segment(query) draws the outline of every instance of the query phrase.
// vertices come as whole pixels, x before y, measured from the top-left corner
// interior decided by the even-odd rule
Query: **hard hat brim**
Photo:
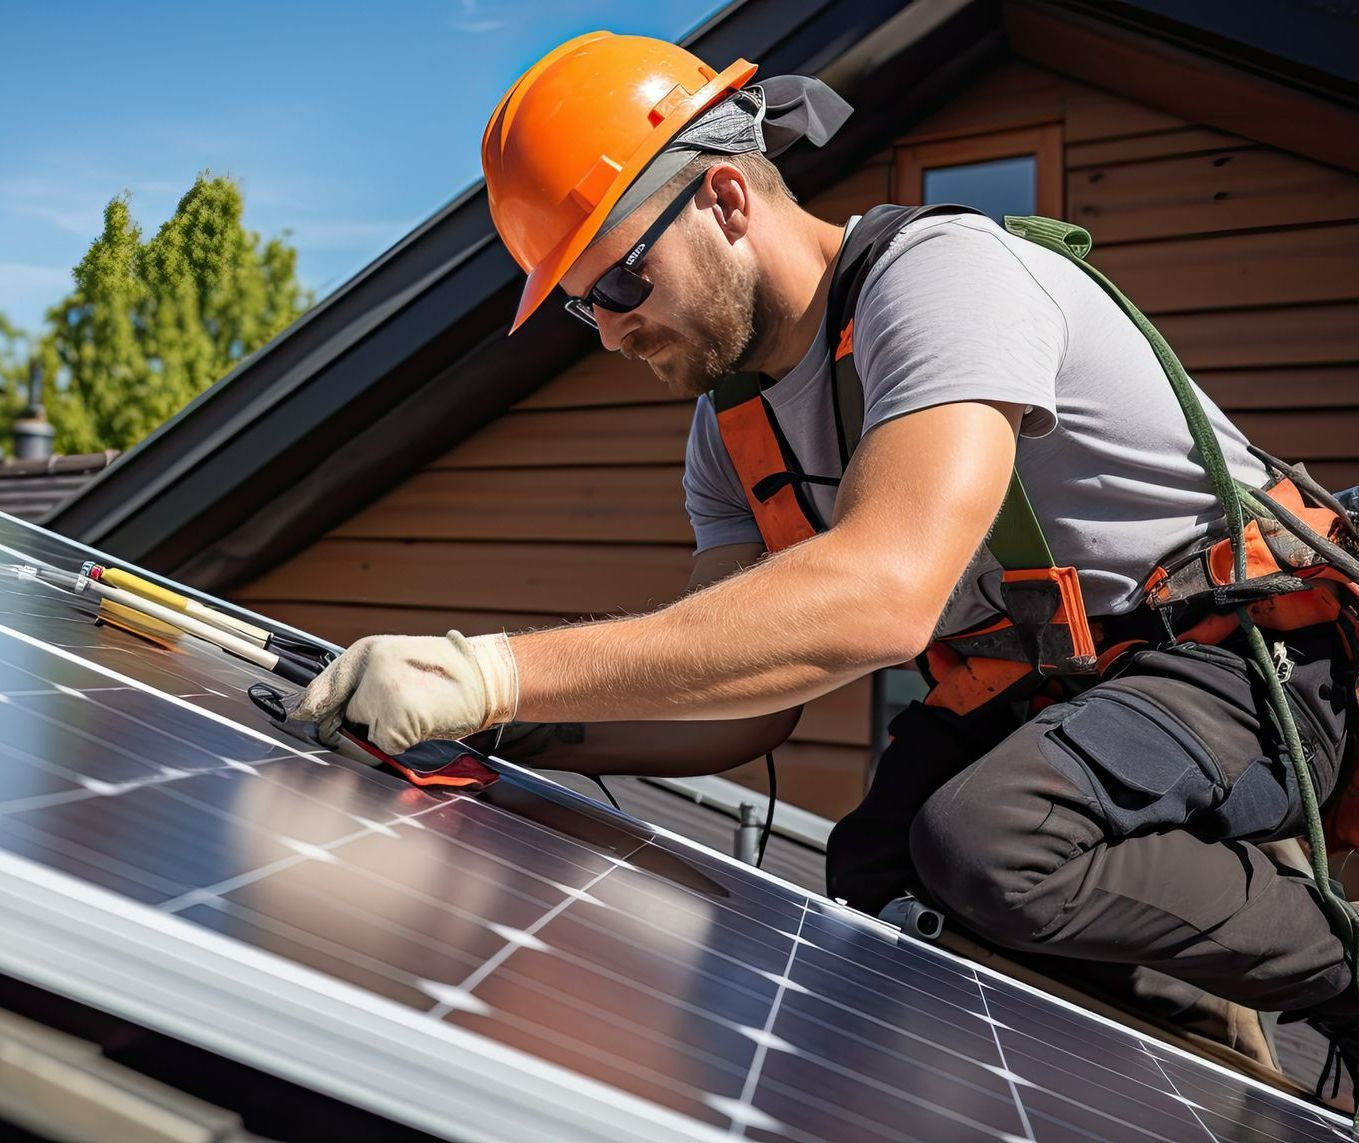
[[[683,126],[727,94],[744,86],[755,74],[757,67],[744,60],[738,60],[677,106],[654,130],[644,145],[631,156],[619,175],[582,224],[573,231],[529,272],[510,331],[512,335],[543,302],[597,235],[614,206],[636,178],[679,132]]]

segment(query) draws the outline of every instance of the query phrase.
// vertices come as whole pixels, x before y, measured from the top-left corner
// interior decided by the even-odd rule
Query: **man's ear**
[[[734,243],[745,236],[749,228],[752,203],[750,191],[743,173],[735,166],[720,164],[712,168],[707,188],[713,199],[712,206],[713,216],[730,243]]]

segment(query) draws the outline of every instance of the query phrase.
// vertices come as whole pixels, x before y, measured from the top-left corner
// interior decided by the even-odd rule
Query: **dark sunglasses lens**
[[[640,306],[651,293],[652,283],[633,272],[622,267],[614,267],[605,273],[596,283],[590,294],[590,302],[615,312],[627,312]]]

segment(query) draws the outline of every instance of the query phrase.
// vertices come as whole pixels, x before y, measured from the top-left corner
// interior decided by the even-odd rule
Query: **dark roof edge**
[[[497,310],[513,306],[513,298],[500,296],[518,281],[518,271],[493,234],[481,182],[469,188],[87,486],[47,520],[53,528],[164,569],[178,567],[260,513],[273,510],[306,475],[320,467],[351,438],[419,389],[417,358],[429,376],[465,358],[505,323]],[[711,59],[753,54],[769,70],[814,70],[904,7],[902,0],[740,0],[685,37],[692,47]],[[557,370],[583,355],[590,345],[544,318],[535,339],[558,345]],[[443,326],[427,304],[437,293],[447,306]],[[514,368],[515,353],[494,352],[508,371]],[[483,315],[473,328],[456,329],[475,310]],[[369,327],[361,338],[346,332],[366,319]],[[313,516],[307,522],[320,530],[333,521]],[[360,396],[368,397],[358,421],[353,407]],[[335,373],[346,373],[343,385],[332,385]],[[381,388],[385,401],[370,399]],[[386,383],[398,372],[401,384]]]
[[[1173,16],[1159,10],[1154,4],[1125,0],[1111,4],[1105,0],[1047,0],[1055,6],[1095,17],[1105,22],[1147,35],[1268,80],[1286,84],[1322,98],[1359,106],[1359,84],[1353,75],[1340,74],[1229,35],[1225,30],[1228,25],[1202,18],[1197,23],[1187,20],[1188,10]],[[1349,36],[1355,55],[1359,59],[1359,22],[1349,17]],[[1205,5],[1198,5],[1196,10],[1203,14]],[[1273,7],[1286,7],[1275,0]],[[1350,60],[1353,69],[1357,60]]]
[[[1210,23],[1200,26],[1179,22],[1127,0],[1006,0],[1005,22],[1012,49],[1018,57],[1188,121],[1212,127],[1349,171],[1359,172],[1359,110],[1355,84],[1342,75],[1329,75],[1255,45],[1226,40]]]

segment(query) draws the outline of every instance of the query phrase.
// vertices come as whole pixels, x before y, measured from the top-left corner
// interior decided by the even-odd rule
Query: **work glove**
[[[468,638],[455,630],[443,636],[372,636],[358,640],[311,682],[294,711],[295,718],[316,722],[322,742],[334,744],[341,720],[368,726],[368,740],[391,756],[403,753],[417,743],[433,739],[457,739],[513,719],[518,702],[518,675],[508,638],[502,633]]]

